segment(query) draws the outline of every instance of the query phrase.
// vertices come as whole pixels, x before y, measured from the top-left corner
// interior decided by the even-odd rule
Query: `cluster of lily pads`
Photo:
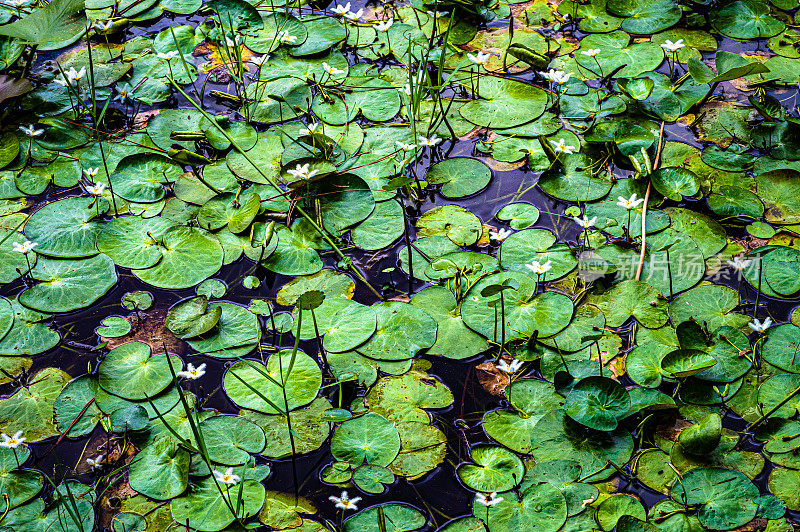
[[[673,0],[444,1],[354,5],[234,0],[16,0],[0,3],[0,317],[0,489],[0,531],[288,531],[606,531],[793,530],[800,506],[800,313],[789,309],[800,293],[800,120],[795,109],[800,61],[800,33],[793,28],[798,0],[677,3]],[[408,495],[444,475],[454,498],[471,501],[455,514],[438,511],[435,499]],[[434,363],[479,384],[454,393],[450,376],[432,370]],[[482,387],[479,412],[464,412],[466,390]],[[81,443],[79,457],[62,451],[69,441]],[[58,458],[55,471],[38,467],[52,455]]]

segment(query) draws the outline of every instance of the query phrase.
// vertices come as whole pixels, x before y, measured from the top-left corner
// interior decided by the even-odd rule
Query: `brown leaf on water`
[[[12,98],[19,96],[28,92],[33,88],[30,82],[27,78],[17,79],[7,75],[0,75],[0,102]]]
[[[141,318],[135,314],[125,317],[132,327],[131,332],[124,336],[116,338],[101,338],[102,341],[107,341],[107,348],[112,349],[120,345],[133,341],[144,342],[150,346],[153,354],[160,354],[165,352],[165,347],[168,352],[180,355],[184,355],[187,351],[185,343],[173,335],[165,325],[165,319],[169,309],[162,308],[152,310],[146,313],[140,313]]]
[[[499,370],[492,360],[480,364],[475,367],[477,378],[482,387],[489,393],[497,396],[504,397],[506,387],[510,384],[511,380],[509,374]],[[509,363],[513,360],[509,357],[503,356],[502,359]]]
[[[498,161],[494,159],[487,157],[475,157],[479,160],[488,166],[492,169],[496,171],[510,171],[518,169],[522,167],[526,163],[526,159],[524,158],[519,161],[515,162],[510,162]]]

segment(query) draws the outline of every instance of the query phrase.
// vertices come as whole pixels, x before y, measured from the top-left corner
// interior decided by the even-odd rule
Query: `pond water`
[[[297,530],[605,531],[792,530],[800,526],[800,319],[795,312],[800,296],[800,122],[796,110],[800,67],[795,0],[677,4],[674,0],[504,3],[494,2],[280,4],[240,0],[26,1],[0,4],[0,433],[1,531]]]

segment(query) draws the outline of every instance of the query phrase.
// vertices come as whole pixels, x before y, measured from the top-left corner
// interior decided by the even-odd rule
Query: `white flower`
[[[213,474],[216,480],[227,485],[234,485],[238,483],[241,479],[238,475],[233,474],[233,467],[228,467],[224,474],[216,470],[213,470]]]
[[[550,141],[553,146],[553,149],[558,153],[573,154],[576,148],[572,146],[567,145],[565,139],[561,138],[558,142]]]
[[[38,245],[38,244],[29,240],[27,240],[22,244],[14,242],[12,246],[14,251],[19,253],[26,254],[33,250],[34,247]]]
[[[512,234],[512,231],[507,229],[502,228],[497,231],[490,231],[490,237],[497,241],[502,241]]]
[[[674,44],[671,40],[667,39],[665,43],[661,44],[661,47],[671,52],[675,52],[685,47],[685,44],[683,43],[683,39],[678,39]]]
[[[374,28],[378,31],[385,32],[389,30],[392,27],[393,23],[393,18],[391,18],[385,21],[380,21],[374,24]]]
[[[601,51],[598,47],[597,49],[590,49],[583,51],[581,51],[581,54],[586,56],[589,57],[595,57]]]
[[[432,17],[436,19],[441,17],[448,16],[450,12],[426,11],[427,14]]]
[[[428,138],[420,135],[419,138],[420,145],[428,147],[434,147],[441,143],[443,139],[439,138],[435,133],[432,137]]]
[[[189,363],[186,370],[183,370],[176,373],[177,377],[183,377],[188,379],[195,380],[201,377],[205,374],[206,363],[203,363],[199,366],[196,369],[193,364]]]
[[[252,57],[247,61],[256,66],[261,66],[263,63],[269,59],[269,55],[263,55],[259,57]]]
[[[539,71],[539,74],[545,79],[552,82],[562,85],[568,81],[573,73],[567,73],[563,71],[559,71],[551,68],[548,72]]]
[[[742,271],[752,263],[752,261],[747,259],[743,259],[740,257],[734,257],[733,260],[727,260],[727,264],[737,271]]]
[[[515,359],[513,359],[510,365],[505,360],[501,360],[497,365],[497,369],[506,373],[511,374],[515,373],[523,366],[523,361]]]
[[[86,74],[86,68],[82,67],[78,72],[74,67],[70,67],[70,69],[60,74],[59,76],[53,80],[60,85],[64,86],[71,85],[76,85],[78,81],[83,78]]]
[[[312,135],[318,129],[320,124],[318,123],[310,123],[306,128],[302,128],[299,130],[299,134],[302,135]]]
[[[497,492],[492,492],[488,497],[481,493],[476,494],[476,502],[485,506],[490,507],[495,505],[504,500],[504,497],[497,497]]]
[[[578,225],[584,229],[588,229],[594,226],[597,220],[597,216],[590,219],[585,215],[581,218],[576,216],[572,218]]]
[[[644,202],[643,198],[638,198],[635,192],[631,197],[627,199],[619,195],[617,205],[624,208],[629,211],[637,208],[640,204]]]
[[[332,76],[337,75],[344,74],[345,72],[344,70],[338,69],[335,67],[330,66],[327,62],[323,62],[322,65],[323,68],[326,73]]]
[[[297,39],[297,37],[293,35],[290,35],[288,31],[284,31],[281,35],[279,39],[280,43],[283,44],[287,43],[294,44],[296,43]]]
[[[103,21],[99,21],[94,24],[94,28],[99,31],[104,32],[105,32],[111,29],[114,23],[110,20],[108,20],[104,22]]]
[[[115,101],[123,102],[128,99],[128,90],[124,90],[117,88],[117,95],[112,99]]]
[[[312,170],[314,171],[309,171],[309,162],[303,165],[297,164],[294,170],[290,169],[286,171],[291,175],[296,178],[303,179],[310,179],[316,175],[319,171],[318,169]]]
[[[341,497],[330,496],[328,499],[335,503],[335,507],[344,510],[354,510],[354,511],[358,509],[356,505],[363,498],[357,497],[349,498],[347,491],[342,491]]]
[[[173,59],[178,56],[179,52],[177,50],[173,50],[165,53],[159,52],[155,55],[159,58],[168,62],[169,62]]]
[[[341,6],[337,5],[330,10],[335,14],[343,16],[344,15],[350,12],[351,3],[349,1],[345,6]]]
[[[408,96],[412,95],[411,94],[411,88],[409,84],[405,84],[403,87],[402,91]]]
[[[83,170],[84,175],[89,178],[93,178],[97,176],[99,172],[100,168],[99,167],[93,168],[90,167]]]
[[[404,143],[400,141],[396,141],[396,144],[398,148],[404,152],[409,152],[414,150],[418,147],[417,146],[416,144],[410,144]]]
[[[96,196],[101,196],[106,186],[104,183],[97,183],[95,184],[86,186],[86,189],[89,194]]]
[[[538,275],[543,275],[552,268],[552,264],[550,260],[541,265],[538,261],[533,260],[530,264],[525,264],[526,267],[534,273]]]
[[[477,65],[485,65],[491,57],[491,54],[478,51],[477,56],[470,53],[467,54],[467,58],[473,63]]]
[[[100,454],[96,459],[89,458],[85,459],[87,464],[94,469],[100,469],[104,466],[105,456],[104,454]]]
[[[22,132],[31,137],[36,137],[42,135],[44,131],[43,129],[36,129],[32,123],[27,126],[19,126],[19,128]]]
[[[359,20],[362,16],[364,12],[364,9],[360,9],[356,12],[349,12],[344,14],[343,16],[349,20],[354,21],[355,21]]]
[[[2,438],[2,441],[0,441],[0,447],[12,449],[18,448],[27,438],[22,437],[24,431],[18,431],[11,437],[4,433],[0,433],[0,438]]]
[[[754,331],[760,333],[764,333],[772,325],[772,321],[770,317],[766,317],[761,323],[758,319],[753,318],[755,319],[747,325]]]

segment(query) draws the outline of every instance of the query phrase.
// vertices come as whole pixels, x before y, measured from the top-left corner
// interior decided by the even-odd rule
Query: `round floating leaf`
[[[289,457],[294,453],[303,454],[317,450],[329,436],[331,423],[324,418],[324,412],[332,407],[325,397],[317,397],[312,403],[304,407],[291,411],[289,417],[291,421],[292,433],[289,432],[289,424],[285,415],[269,415],[250,410],[241,410],[242,417],[260,426],[266,436],[266,447],[260,454],[270,458],[279,459]]]
[[[539,461],[554,459],[569,459],[578,462],[585,474],[591,474],[585,481],[606,479],[616,471],[608,465],[608,460],[618,464],[626,463],[633,453],[634,443],[631,434],[626,430],[620,428],[610,432],[597,431],[579,424],[567,416],[563,410],[554,410],[544,415],[536,425],[532,434],[533,456]]]
[[[437,207],[426,212],[417,220],[418,235],[422,237],[429,236],[446,236],[454,243],[460,246],[465,246],[475,244],[482,233],[482,226],[480,220],[473,214],[464,208],[456,205],[446,205],[441,207]]]
[[[488,508],[477,502],[473,504],[474,512],[476,516],[486,517],[493,530],[524,530],[529,528],[546,532],[555,532],[561,529],[567,517],[567,505],[563,494],[556,488],[549,484],[540,484],[530,487],[521,494],[521,500],[512,492],[503,494],[503,501]]]
[[[454,359],[460,359],[472,357],[486,350],[487,346],[486,340],[466,326],[460,314],[455,296],[451,291],[443,287],[433,286],[424,289],[413,296],[411,304],[424,310],[436,321],[437,325],[436,343],[426,351],[428,355],[438,355]]]
[[[21,292],[19,302],[31,309],[47,312],[68,312],[88,306],[95,302],[116,284],[117,276],[113,262],[106,255],[98,255],[92,258],[63,260],[40,258],[30,274],[32,278],[41,282]]]
[[[101,337],[114,338],[127,335],[131,330],[131,322],[120,316],[108,316],[102,320],[102,326],[97,328],[95,332]]]
[[[571,390],[567,396],[564,407],[568,416],[582,424],[598,430],[609,431],[616,429],[619,420],[627,416],[631,405],[631,400],[627,391],[621,384],[609,378],[601,377],[587,377],[578,382]]]
[[[675,484],[671,493],[672,498],[682,504],[695,505],[699,506],[698,518],[703,525],[711,529],[730,530],[748,523],[755,517],[758,506],[753,500],[759,496],[759,491],[749,478],[737,471],[714,467],[693,469],[687,472],[680,483]]]
[[[491,179],[491,171],[486,165],[475,159],[458,157],[441,161],[430,168],[426,176],[427,183],[442,185],[441,192],[443,196],[450,198],[460,198],[472,195],[486,187]]]
[[[609,531],[613,529],[623,516],[631,516],[643,521],[647,519],[646,511],[643,505],[636,497],[626,494],[617,494],[606,499],[597,507],[596,519],[602,530]]]
[[[399,503],[385,503],[380,505],[368,508],[348,518],[344,523],[344,532],[357,532],[365,530],[386,530],[386,532],[410,532],[423,528],[427,521],[425,515],[411,505]]]
[[[336,313],[331,320],[330,326],[325,329],[324,334],[323,347],[330,352],[344,352],[355,348],[371,337],[376,329],[376,313],[375,308],[358,304],[353,302]]]
[[[162,259],[151,268],[131,270],[133,274],[146,283],[161,288],[177,289],[192,287],[217,272],[222,265],[223,255],[222,248],[217,240],[213,239],[206,233],[198,229],[185,227],[174,227],[164,232],[161,244]]]
[[[404,360],[412,358],[421,350],[432,347],[435,343],[437,327],[436,322],[431,316],[424,311],[409,304],[397,302],[386,302],[372,306],[375,310],[377,321],[376,331],[365,344],[358,348],[358,352],[368,357],[380,360]]]
[[[190,463],[190,454],[170,437],[162,437],[143,448],[130,464],[129,477],[129,482],[132,488],[145,496],[158,500],[168,500],[181,494],[187,488]]]
[[[244,307],[236,304],[221,301],[209,303],[208,314],[216,315],[217,309],[221,309],[220,317],[215,326],[206,333],[188,340],[189,345],[194,349],[212,356],[223,358],[234,358],[249,353],[261,337],[260,325],[257,316]]]
[[[53,367],[49,367],[40,370],[29,378],[30,385],[21,388],[8,398],[0,400],[0,431],[9,435],[22,431],[28,443],[32,443],[60,434],[53,421],[53,409],[55,401],[70,378],[64,371]]]
[[[217,306],[208,312],[208,300],[206,296],[198,296],[179,302],[171,308],[165,320],[165,326],[179,338],[185,339],[195,337],[211,331],[218,323],[222,315],[223,307]]]
[[[699,191],[699,181],[696,175],[689,170],[678,167],[668,167],[656,170],[651,176],[651,181],[654,188],[664,196],[674,201],[681,201],[684,197],[693,196]]]
[[[37,243],[35,250],[38,253],[58,257],[87,257],[98,254],[95,244],[96,237],[103,227],[103,222],[94,220],[108,208],[107,203],[103,202],[98,209],[95,205],[95,198],[87,197],[71,197],[46,204],[32,215],[25,225],[25,234],[27,239]]]
[[[154,397],[172,383],[173,378],[170,369],[170,364],[175,372],[180,371],[184,365],[178,356],[163,354],[151,356],[151,347],[142,342],[134,341],[116,347],[108,353],[98,367],[99,384],[105,390],[124,399],[139,401]]]
[[[378,414],[367,413],[363,416],[351,419],[342,423],[335,433],[331,441],[331,452],[336,459],[357,466],[365,463],[380,466],[388,466],[395,458],[400,450],[401,444],[400,437],[394,424]]]
[[[119,266],[138,269],[152,267],[162,258],[162,249],[160,242],[166,231],[175,226],[173,222],[162,217],[144,218],[137,216],[118,217],[106,225],[97,236],[97,248],[103,253],[107,255]]]
[[[519,230],[525,229],[535,224],[539,218],[539,209],[533,205],[526,203],[510,203],[502,208],[496,215],[498,220],[508,221],[512,229]]]
[[[767,4],[757,0],[739,0],[723,5],[711,11],[710,22],[717,31],[727,37],[738,40],[761,39],[771,37],[780,33],[785,29],[784,23],[769,15],[770,9]]]
[[[524,474],[524,467],[522,461],[512,452],[501,447],[484,445],[474,447],[471,451],[471,458],[475,464],[460,464],[457,470],[458,477],[470,488],[477,491],[486,493],[507,491],[519,484]]]
[[[221,530],[234,521],[234,516],[230,508],[236,509],[236,518],[245,519],[258,513],[264,504],[265,490],[262,484],[254,480],[245,479],[241,481],[242,485],[228,486],[218,483],[212,475],[190,485],[189,489],[185,495],[173,499],[171,503],[171,511],[175,520],[197,530],[207,532],[215,532]],[[241,476],[244,467],[235,469],[234,473]]]
[[[65,432],[70,427],[68,437],[79,437],[91,433],[103,414],[94,402],[97,386],[97,381],[86,374],[69,382],[63,389],[54,403],[54,407],[56,426],[60,432]]]
[[[204,443],[210,460],[214,462],[230,466],[243,464],[250,459],[250,454],[260,453],[266,444],[264,433],[259,426],[245,419],[234,416],[222,415],[212,417],[205,420],[198,426],[198,430],[203,434]]]
[[[226,393],[239,406],[268,414],[282,414],[310,403],[316,396],[322,382],[321,370],[315,361],[309,356],[299,351],[293,357],[291,351],[282,351],[269,357],[266,367],[259,362],[249,361],[239,361],[229,368],[224,377],[224,385]]]
[[[352,228],[350,233],[354,243],[358,247],[365,250],[374,251],[382,249],[389,246],[404,234],[404,220],[402,208],[399,202],[392,200],[375,202],[375,208],[371,214],[357,226]]]
[[[518,81],[491,76],[485,76],[481,78],[480,91],[481,98],[470,101],[460,109],[461,116],[470,122],[480,126],[498,128],[508,128],[524,124],[536,119],[544,113],[548,95],[541,89],[532,85]]]

